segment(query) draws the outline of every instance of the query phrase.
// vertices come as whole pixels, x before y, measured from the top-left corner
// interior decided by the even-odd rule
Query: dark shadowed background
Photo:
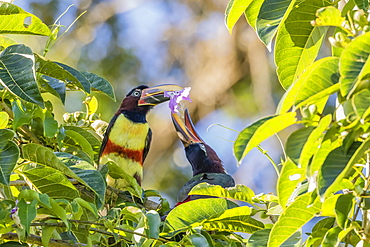
[[[224,25],[224,12],[227,4],[227,0],[168,0],[113,0],[109,1],[89,0],[30,0],[26,1],[16,0],[15,4],[41,18],[46,24],[51,25],[59,15],[67,9],[69,5],[74,4],[60,20],[60,24],[67,26],[82,12],[87,10],[68,33],[60,39],[47,55],[49,59],[65,63],[80,70],[93,72],[109,80],[115,88],[117,103],[100,94],[93,94],[100,99],[99,111],[104,121],[109,121],[127,92],[133,87],[140,84],[154,85],[168,83],[192,87],[191,94],[192,103],[186,103],[199,133],[208,144],[214,148],[224,162],[227,172],[235,178],[236,182],[247,185],[257,193],[275,192],[276,174],[268,159],[256,149],[248,154],[239,167],[233,155],[233,142],[240,131],[257,119],[274,114],[277,102],[283,93],[275,74],[275,67],[272,56],[258,39],[253,30],[244,19],[239,20],[231,36]],[[149,115],[148,120],[153,131],[153,140],[150,152],[145,164],[143,185],[144,189],[153,189],[158,190],[169,199],[172,205],[180,188],[191,176],[191,168],[185,157],[182,146],[173,128],[167,103],[153,109]],[[56,112],[59,121],[64,111],[71,112],[83,109],[81,101],[85,98],[82,93],[70,92],[67,97],[66,107],[61,106]],[[282,153],[281,145],[275,136],[261,144],[277,163]],[[26,38],[18,35],[12,37],[29,45],[36,53],[42,53],[46,38],[38,37]],[[283,141],[287,133],[281,132],[280,136]],[[45,96],[56,102],[51,96]]]

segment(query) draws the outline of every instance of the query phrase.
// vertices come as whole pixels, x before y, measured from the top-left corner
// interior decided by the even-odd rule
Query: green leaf
[[[30,124],[30,122],[33,116],[31,112],[27,111],[20,100],[14,100],[12,104],[12,110],[14,115],[13,124],[13,129],[14,131],[19,127]]]
[[[322,243],[322,247],[335,247],[339,245],[340,239],[338,239],[338,237],[339,233],[343,230],[338,226],[332,228],[328,231],[327,232]]]
[[[52,235],[53,234],[56,227],[57,226],[43,226],[42,229],[42,233],[41,237],[42,243],[43,246],[48,247],[48,245]]]
[[[369,107],[370,91],[369,89],[365,89],[353,95],[351,102],[352,106],[355,111],[356,115],[360,118],[361,118],[365,119],[369,113]]]
[[[326,139],[328,140],[323,141],[320,146],[319,149],[317,149],[314,155],[311,163],[309,175],[312,176],[318,172],[321,168],[326,158],[331,151],[340,146],[340,144],[338,141],[334,142],[333,143],[330,139]]]
[[[296,164],[290,159],[289,160],[289,157],[287,161],[283,163],[283,167],[279,176],[277,186],[277,192],[279,200],[279,204],[283,207],[283,210],[289,202],[289,200],[292,194],[296,188],[299,182],[303,180],[305,178],[304,174],[305,170],[301,168],[298,168]]]
[[[322,200],[326,197],[331,193],[338,191],[338,185],[340,186],[342,181],[351,170],[353,165],[362,157],[365,151],[370,145],[370,137],[366,141],[361,144],[357,142],[353,143],[349,150],[345,152],[342,147],[336,148],[329,153],[326,158],[319,172],[318,177],[318,192]]]
[[[159,228],[161,224],[161,220],[159,215],[157,211],[153,210],[149,210],[145,215],[146,216],[147,224],[147,236],[150,238],[156,238],[156,240],[159,236]]]
[[[44,121],[44,136],[51,138],[52,137],[57,133],[58,129],[58,122],[52,117],[46,117]]]
[[[289,12],[292,7],[290,5],[295,3],[295,1],[287,0],[267,0],[263,2],[261,7],[257,18],[256,25],[257,34],[263,43],[265,44],[269,51],[271,51],[271,43],[277,31],[279,25],[285,14]]]
[[[309,104],[309,102],[316,103],[317,99],[320,99],[331,94],[339,88],[332,88],[332,86],[338,83],[339,79],[338,68],[339,58],[333,57],[328,57],[319,60],[310,65],[306,70],[289,88],[285,93],[280,102],[277,111],[278,113],[282,113],[287,112],[290,108],[295,106],[297,108],[304,104]],[[319,96],[320,98],[316,97]]]
[[[308,166],[309,162],[311,158],[315,153],[322,141],[323,136],[330,124],[332,120],[332,115],[329,114],[327,115],[321,119],[318,125],[311,133],[308,138],[303,147],[300,155],[298,164],[299,164],[301,168],[305,170]]]
[[[342,96],[349,98],[354,91],[359,87],[363,80],[368,80],[370,76],[370,63],[369,59],[370,49],[370,33],[366,33],[355,38],[344,50],[340,58],[339,66],[340,76],[341,74],[340,83],[340,91]]]
[[[94,151],[90,143],[79,133],[73,130],[65,130],[66,139],[67,138],[68,138],[72,139],[75,143],[77,145],[81,147],[82,151],[83,151],[88,154],[90,159],[93,160],[94,158]]]
[[[0,183],[5,185],[9,185],[10,179],[10,177],[17,162],[19,157],[19,149],[18,147],[12,140],[14,136],[14,132],[10,130],[6,129],[0,129]]]
[[[226,26],[230,33],[232,33],[232,30],[234,26],[240,17],[242,15],[249,5],[253,0],[230,0],[227,6],[225,14],[225,20]]]
[[[196,234],[193,234],[187,237],[189,238],[192,245],[192,246],[199,247],[208,247],[210,246],[207,240],[203,235],[199,233],[194,233]]]
[[[73,68],[67,65],[61,63],[55,62],[56,64],[60,66],[66,71],[67,71],[77,79],[82,86],[84,88],[82,88],[85,92],[90,93],[91,85],[87,78],[80,72]]]
[[[97,209],[95,205],[90,203],[86,201],[81,198],[75,198],[74,201],[75,202],[79,204],[81,206],[85,208],[91,212],[92,213],[93,213],[96,218],[99,218]]]
[[[335,209],[336,215],[336,219],[338,224],[342,229],[346,229],[347,228],[347,224],[352,213],[354,204],[354,200],[355,198],[353,194],[343,194],[345,195],[340,195],[337,199]]]
[[[306,128],[302,128],[295,131],[288,137],[286,144],[286,154],[291,160],[297,164],[299,159],[301,155],[302,150],[309,136],[312,132],[314,128],[315,127],[308,127]]]
[[[316,199],[313,205],[308,204],[311,200],[311,193],[307,193],[298,197],[284,212],[279,218],[275,225],[272,228],[268,243],[268,247],[278,247],[283,243],[299,229],[316,215],[320,210],[321,205],[320,200]]]
[[[105,94],[111,98],[112,100],[116,101],[116,99],[112,85],[106,80],[103,78],[95,74],[88,72],[79,72],[84,76],[85,76],[90,83],[91,85],[92,90],[95,91],[101,92]]]
[[[317,17],[315,21],[313,21],[313,25],[316,26],[331,26],[342,27],[342,23],[346,20],[345,19],[342,15],[340,10],[332,6],[328,6],[328,7],[321,8],[316,11],[316,15]]]
[[[18,203],[17,205],[19,209],[18,214],[21,223],[25,229],[26,230],[26,234],[29,234],[30,232],[30,228],[32,220],[34,220],[36,216],[36,208],[37,202],[38,201],[34,200],[29,204],[25,201],[22,198]]]
[[[91,146],[93,150],[94,155],[94,159],[97,164],[98,162],[99,154],[100,150],[101,142],[94,132],[84,129],[80,127],[74,126],[64,126],[65,130],[70,130],[76,132],[82,136]]]
[[[248,23],[254,30],[256,30],[256,26],[257,18],[264,0],[253,0],[246,10],[245,9],[245,13],[244,13]]]
[[[359,8],[365,10],[363,11],[367,11],[369,4],[370,3],[366,0],[354,0],[354,1]]]
[[[200,225],[204,220],[223,213],[225,210],[236,207],[238,206],[234,203],[225,199],[215,198],[208,199],[200,199],[184,203],[172,209],[166,218],[164,234],[173,236],[194,226]]]
[[[91,190],[97,194],[101,201],[103,200],[102,195],[103,195],[102,191],[106,192],[105,191],[105,183],[99,172],[91,165],[75,156],[65,153],[59,153],[61,157],[65,159],[66,165],[49,149],[38,144],[31,143],[23,146],[22,148],[23,158],[26,160],[49,167],[56,169],[60,171],[71,178],[75,179],[82,184],[86,186]],[[80,162],[76,164],[74,162]]]
[[[65,82],[62,81],[49,76],[41,75],[42,76],[38,77],[38,81],[40,85],[42,92],[46,92],[50,93],[55,96],[59,98],[63,104],[65,104],[66,90],[66,86]]]
[[[47,79],[49,77],[51,77],[63,82],[72,88],[77,87],[83,90],[84,90],[84,87],[80,81],[72,74],[70,70],[65,68],[66,67],[70,68],[69,66],[51,61],[46,58],[41,56],[42,55],[35,54],[36,62],[36,72],[40,73],[44,77],[42,78]],[[79,73],[79,76],[83,77],[77,70],[76,73]],[[55,84],[55,80],[51,80],[52,83]]]
[[[35,59],[33,54],[30,48],[24,45],[13,45],[6,48],[0,55],[0,81],[1,85],[8,89],[10,92],[26,101],[37,104],[42,107],[44,107],[43,99],[42,98],[36,81],[35,74]],[[1,10],[1,3],[0,8]]]
[[[3,129],[7,127],[9,119],[9,115],[5,112],[0,112],[0,129]]]
[[[202,195],[219,197],[233,199],[250,203],[254,203],[252,199],[255,195],[255,193],[249,188],[243,185],[239,184],[234,187],[224,188],[222,186],[218,185],[214,185],[206,183],[200,183],[192,188],[192,189],[189,193],[189,195]]]
[[[8,37],[2,36],[0,36],[0,51],[4,50],[6,47],[17,44],[17,42],[12,39]]]
[[[256,231],[264,228],[264,224],[260,221],[256,220],[250,216],[251,212],[251,208],[246,206],[242,206],[244,207],[239,207],[228,209],[223,212],[219,215],[213,217],[202,222],[203,229],[210,231],[224,231],[237,232],[252,233]]]
[[[330,6],[332,3],[328,0],[305,0],[295,4],[290,12],[280,25],[279,28],[276,40],[275,53],[275,62],[277,66],[277,72],[281,85],[287,90],[304,71],[307,67],[313,63],[316,58],[321,46],[323,40],[327,31],[328,27],[313,27],[309,22],[315,18],[315,11],[321,7]]]
[[[261,119],[244,129],[238,136],[234,144],[234,154],[236,158],[239,162],[243,159],[248,152],[259,145],[263,141],[272,135],[282,130],[296,122],[296,113],[291,112],[283,114],[272,116]]]
[[[248,240],[248,244],[247,247],[262,247],[267,246],[268,241],[271,230],[272,229],[264,229],[256,231],[252,234]],[[301,246],[300,243],[302,238],[301,233],[300,231],[297,231],[279,247],[284,247]]]
[[[50,29],[37,17],[25,11],[19,7],[10,3],[0,2],[0,33],[17,34],[26,34],[41,35],[46,36],[50,35]]]
[[[35,167],[31,166],[25,166],[22,171],[22,172],[27,178],[41,193],[49,195],[52,198],[59,199],[57,198],[71,200],[79,196],[79,192],[62,172],[53,168],[39,166]]]
[[[95,167],[84,160],[76,156],[72,155],[68,153],[64,153],[60,152],[55,154],[63,163],[65,165],[84,182],[82,183],[86,185],[99,197],[100,203],[104,203],[104,199],[106,188],[105,182],[102,176],[99,171],[97,171]]]

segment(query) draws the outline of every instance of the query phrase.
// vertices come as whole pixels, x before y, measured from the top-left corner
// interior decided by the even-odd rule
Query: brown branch
[[[74,243],[75,244],[68,242],[70,241],[54,239],[50,239],[49,242],[49,246],[52,247],[76,247],[87,246],[86,244]],[[40,236],[35,235],[31,234],[26,240],[25,242],[29,244],[35,244],[41,246],[43,246],[42,241]],[[14,233],[11,232],[3,234],[1,236],[2,239],[12,241],[20,241],[19,237],[18,237],[17,233]]]

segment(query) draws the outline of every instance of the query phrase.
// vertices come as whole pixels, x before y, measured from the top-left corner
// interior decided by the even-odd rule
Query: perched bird
[[[235,186],[235,182],[233,178],[225,172],[222,162],[214,150],[202,140],[195,130],[195,129],[188,112],[186,108],[184,115],[184,121],[175,113],[171,114],[174,125],[178,135],[184,146],[186,155],[187,158],[192,167],[193,174],[193,178],[186,183],[179,192],[177,205],[181,204],[188,201],[201,198],[205,198],[206,196],[193,195],[189,196],[188,194],[195,185],[205,182],[215,185],[219,185],[225,188]]]
[[[126,96],[123,100],[118,110],[112,118],[106,131],[104,137],[101,147],[99,156],[100,164],[100,170],[107,162],[112,161],[127,174],[135,178],[140,185],[143,175],[143,164],[149,150],[152,137],[152,133],[146,120],[146,116],[150,109],[154,106],[170,99],[164,96],[164,92],[173,91],[178,91],[183,88],[179,86],[169,84],[152,87],[143,85],[133,88]],[[109,170],[107,178],[107,184],[115,188],[120,189],[128,185],[127,181],[119,176],[115,176],[113,171]]]

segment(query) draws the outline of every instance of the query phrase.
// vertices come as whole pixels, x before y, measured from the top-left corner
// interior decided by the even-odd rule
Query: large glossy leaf
[[[79,72],[90,82],[92,90],[95,91],[101,92],[105,94],[115,101],[116,100],[113,88],[111,84],[108,81],[101,77],[95,74],[88,72]]]
[[[332,114],[331,116],[330,114],[325,116],[325,117],[321,119],[317,127],[312,131],[304,145],[301,152],[298,163],[301,168],[305,170],[307,167],[311,158],[315,153],[321,143],[322,139],[322,138],[326,130],[329,126],[332,120]]]
[[[254,0],[248,7],[245,11],[245,16],[250,26],[255,30],[256,30],[256,24],[258,15],[261,7],[264,1],[265,0]]]
[[[27,12],[15,5],[8,3],[0,2],[0,33],[19,34],[28,34],[41,35],[48,36],[50,33],[50,29],[37,17]]]
[[[283,163],[283,167],[279,176],[277,186],[277,192],[279,200],[279,204],[283,207],[283,210],[288,203],[289,205],[289,199],[296,188],[299,182],[303,180],[305,178],[304,175],[305,170],[301,168],[298,168],[296,164],[291,160],[290,161],[289,157],[287,161]]]
[[[82,86],[84,88],[82,88],[85,92],[90,93],[91,85],[87,78],[80,72],[73,68],[67,65],[61,63],[55,62],[56,64],[60,66],[66,71],[67,71],[77,79]]]
[[[293,132],[288,138],[285,147],[286,145],[286,154],[291,160],[297,164],[299,159],[301,155],[302,150],[309,136],[312,132],[314,128],[314,127],[309,126],[311,127],[303,128],[299,129]]]
[[[359,118],[361,118],[365,119],[369,113],[370,106],[369,102],[370,96],[370,91],[369,89],[365,89],[355,94],[354,95],[351,100],[352,106],[356,114]]]
[[[17,96],[29,102],[37,104],[42,107],[44,107],[43,100],[40,93],[36,80],[35,75],[35,59],[33,54],[30,48],[24,45],[13,45],[6,48],[0,55],[0,84],[6,88],[12,93]]]
[[[65,130],[71,130],[78,133],[79,134],[90,144],[93,150],[94,154],[94,159],[97,163],[99,154],[101,143],[101,142],[98,138],[94,133],[84,129],[80,127],[74,126],[64,126]]]
[[[187,202],[180,205],[171,210],[166,219],[166,221],[164,233],[170,235],[175,235],[192,227],[193,226],[199,225],[205,220],[216,216],[221,214],[228,209],[237,207],[238,206],[234,203],[225,199],[215,198],[211,198],[209,199],[200,199],[192,201]]]
[[[82,184],[86,186],[95,193],[96,193],[100,200],[102,200],[103,190],[105,191],[105,184],[103,179],[99,172],[91,165],[86,162],[70,154],[64,153],[60,153],[61,157],[66,163],[66,164],[61,161],[51,150],[43,146],[38,144],[31,143],[23,146],[22,149],[23,158],[26,160],[49,167],[59,170],[67,176],[71,178],[75,179]]]
[[[10,180],[10,176],[16,164],[19,157],[19,149],[18,147],[12,140],[14,136],[14,132],[10,130],[6,129],[0,129],[0,183],[4,184],[5,185],[9,185]]]
[[[240,17],[244,12],[249,5],[253,0],[230,0],[227,6],[225,13],[225,21],[227,28],[229,31],[231,33],[234,26]]]
[[[2,129],[6,128],[7,125],[9,120],[9,115],[5,112],[0,112],[0,129]]]
[[[83,90],[84,90],[84,87],[80,81],[68,70],[63,67],[67,65],[60,64],[52,61],[51,61],[46,58],[41,56],[42,55],[35,54],[36,62],[36,72],[40,73],[41,75],[51,77],[63,82],[69,86],[70,87],[77,87]],[[80,75],[83,77],[81,74]]]
[[[265,0],[262,5],[258,15],[256,25],[257,33],[262,42],[267,46],[271,52],[271,43],[277,31],[279,25],[285,14],[290,12],[289,5],[296,2],[291,0]]]
[[[63,199],[72,200],[80,195],[77,190],[64,174],[58,170],[49,167],[39,166],[36,167],[32,166],[27,166],[21,171],[27,178],[41,193],[46,194],[52,198],[59,199]]]
[[[295,106],[300,105],[304,102],[308,102],[317,103],[314,101],[318,98],[313,96],[318,95],[320,96],[320,98],[324,97],[333,93],[332,91],[328,91],[326,95],[322,93],[326,89],[330,88],[339,81],[339,77],[338,68],[339,58],[333,57],[328,57],[319,60],[314,63],[308,67],[304,73],[300,76],[298,80],[293,83],[285,93],[280,102],[278,108],[277,112],[282,113],[287,112],[291,107]]]
[[[202,195],[220,197],[242,201],[248,202],[249,203],[253,203],[252,199],[255,195],[253,191],[249,188],[243,185],[239,184],[234,187],[224,188],[222,186],[218,185],[214,185],[206,183],[200,183],[192,188],[192,189],[189,193],[189,195]]]
[[[327,31],[328,27],[314,27],[309,23],[315,19],[315,11],[320,8],[331,5],[331,1],[327,0],[305,0],[295,4],[287,17],[283,19],[278,31],[275,50],[275,62],[277,66],[277,72],[281,85],[287,90],[289,87],[316,58],[321,46],[324,37]]]
[[[284,212],[273,227],[271,231],[268,243],[268,247],[278,247],[283,243],[298,230],[316,215],[320,211],[321,203],[317,198],[312,205],[309,204],[311,200],[311,193],[307,193],[298,197]]]
[[[100,172],[95,169],[94,166],[90,164],[84,160],[76,156],[72,155],[68,153],[64,153],[56,153],[56,156],[72,171],[81,179],[82,179],[87,186],[94,192],[95,192],[99,199],[101,203],[104,203],[104,199],[106,188],[105,182]]]
[[[234,154],[238,161],[240,162],[245,155],[252,149],[257,146],[263,141],[272,135],[295,123],[296,121],[296,114],[293,112],[267,117],[257,121],[246,128],[239,134],[234,144]]]
[[[342,53],[340,58],[339,69],[341,77],[340,80],[340,91],[343,97],[349,96],[353,93],[363,80],[368,80],[370,77],[370,61],[369,57],[370,51],[370,33],[366,33],[362,35],[355,38],[345,49]]]
[[[338,225],[343,229],[347,228],[347,224],[349,220],[349,219],[352,215],[354,203],[355,196],[352,194],[343,194],[345,195],[341,195],[337,198],[336,207],[335,205],[336,218]]]
[[[94,158],[94,151],[91,144],[86,140],[84,136],[83,136],[79,133],[73,130],[65,130],[66,138],[64,139],[72,139],[75,143],[75,145],[77,145],[81,147],[82,151],[83,151],[88,154],[90,159],[93,160]]]
[[[202,222],[203,229],[211,231],[226,231],[237,232],[252,233],[256,231],[264,228],[264,224],[261,222],[254,219],[250,216],[251,212],[251,208],[244,206],[238,207],[226,210],[218,216],[211,218],[213,219],[208,219]]]
[[[264,229],[254,232],[249,238],[247,247],[266,247],[268,242],[269,234],[270,236],[271,229]],[[297,231],[279,247],[285,247],[300,246],[301,238],[302,240],[301,232]]]
[[[352,144],[352,145],[346,153],[342,147],[336,148],[329,153],[320,169],[318,177],[318,192],[322,200],[328,195],[338,190],[344,188],[338,188],[338,184],[340,186],[342,180],[351,171],[354,164],[363,156],[365,151],[370,145],[370,137],[365,142],[361,143],[356,142]]]
[[[338,141],[334,142],[332,142],[329,138],[321,143],[319,149],[317,149],[313,157],[310,168],[309,167],[310,170],[309,174],[312,176],[318,172],[321,168],[322,165],[330,152],[334,149],[340,146],[340,144]]]
[[[50,93],[55,96],[59,98],[63,104],[65,104],[66,92],[66,83],[63,81],[56,79],[55,78],[43,75],[42,75],[38,77],[38,81],[42,92],[46,92]]]

